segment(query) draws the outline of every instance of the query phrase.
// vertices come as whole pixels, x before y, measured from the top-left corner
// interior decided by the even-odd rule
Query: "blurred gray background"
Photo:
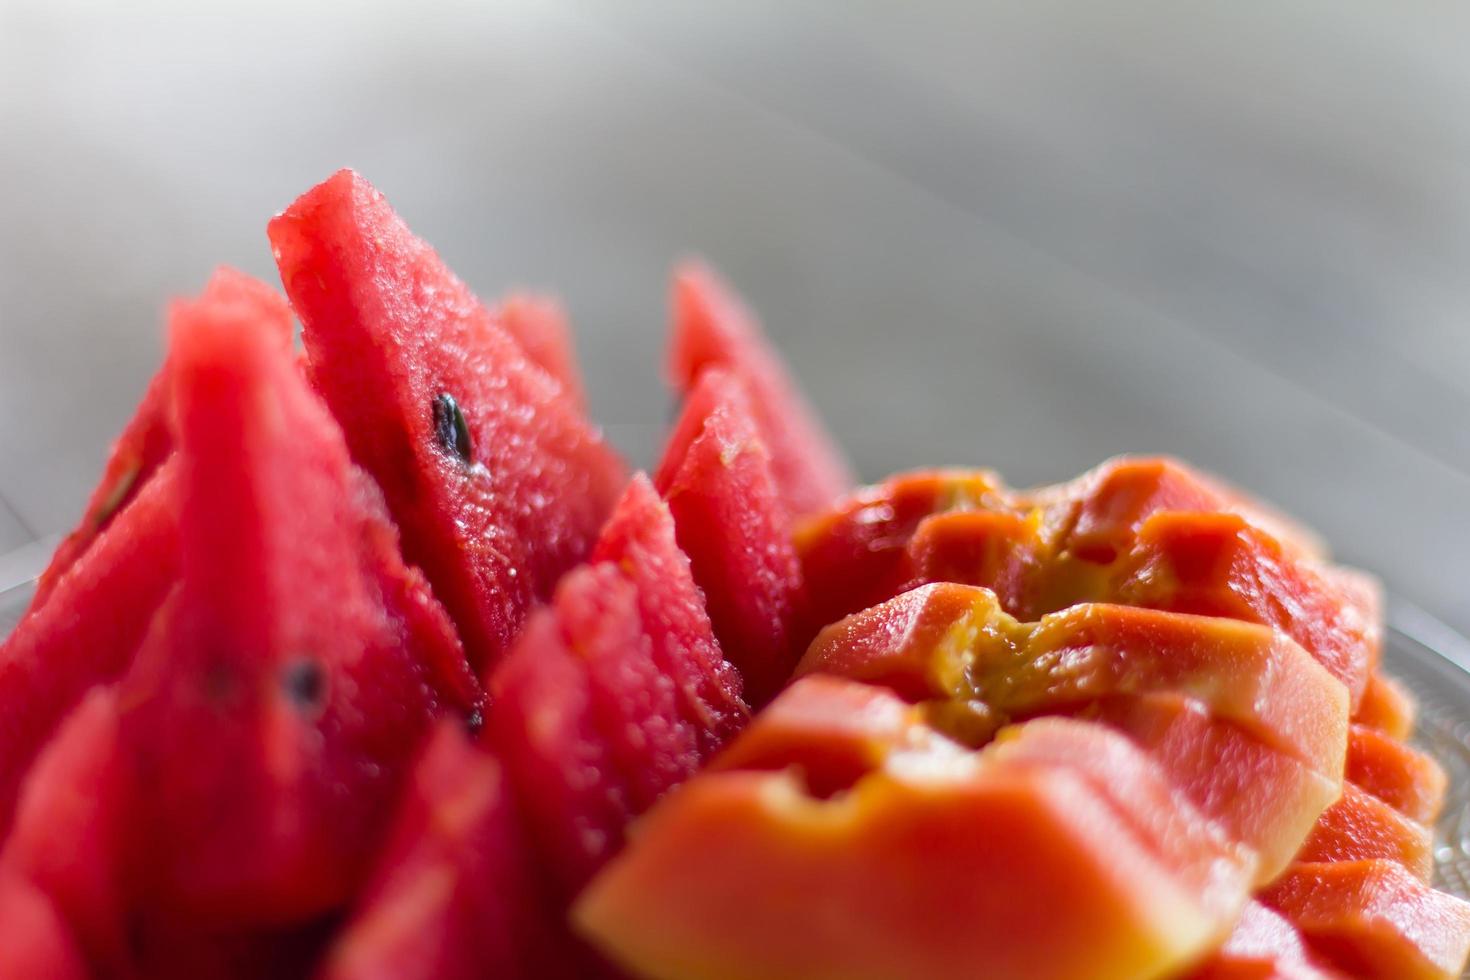
[[[81,3],[0,0],[0,588],[40,567],[49,536],[69,526],[157,360],[165,299],[198,288],[217,262],[273,278],[263,223],[302,190],[344,164],[359,168],[487,298],[517,284],[559,291],[575,319],[595,413],[637,462],[651,460],[670,406],[660,379],[668,267],[692,251],[716,262],[752,301],[865,476],[936,462],[993,465],[1019,485],[1061,479],[1119,451],[1180,453],[1272,499],[1326,532],[1342,558],[1380,572],[1392,588],[1467,631],[1470,624],[1470,5],[1307,0],[946,3],[859,2],[326,4]]]

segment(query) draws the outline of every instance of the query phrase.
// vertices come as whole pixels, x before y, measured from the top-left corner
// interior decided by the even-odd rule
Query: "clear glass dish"
[[[1410,603],[1393,598],[1389,604],[1384,643],[1384,667],[1412,690],[1420,703],[1416,741],[1444,765],[1449,777],[1449,790],[1443,814],[1436,828],[1436,885],[1470,900],[1470,640]],[[0,581],[0,638],[8,634],[30,597],[32,582],[11,584]]]

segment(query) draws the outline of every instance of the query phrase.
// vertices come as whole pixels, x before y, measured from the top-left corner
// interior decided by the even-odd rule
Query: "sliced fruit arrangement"
[[[1015,491],[989,470],[929,469],[855,489],[848,465],[744,302],[704,264],[675,271],[668,373],[683,404],[650,477],[628,470],[590,420],[566,314],[554,299],[524,292],[484,306],[364,179],[345,170],[304,194],[268,226],[286,295],[229,269],[169,312],[169,352],[0,657],[0,975],[63,977],[575,978],[897,980],[915,978],[1454,978],[1470,953],[1470,905],[1431,887],[1431,831],[1447,791],[1444,771],[1411,745],[1414,700],[1378,667],[1381,601],[1372,579],[1331,563],[1318,537],[1239,491],[1170,459],[1116,459],[1060,486]],[[303,326],[304,355],[290,348],[293,311]]]

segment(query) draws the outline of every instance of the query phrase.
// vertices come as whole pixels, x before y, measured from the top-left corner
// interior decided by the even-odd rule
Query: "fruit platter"
[[[167,309],[167,355],[114,446],[83,513],[33,581],[0,597],[17,608],[0,649],[0,978],[645,978],[649,980],[1065,980],[1457,978],[1470,954],[1470,661],[1464,641],[1409,605],[1386,600],[1372,575],[1334,563],[1318,535],[1248,494],[1173,458],[1117,458],[1056,486],[1013,488],[992,470],[932,467],[861,486],[748,307],[712,269],[694,262],[675,269],[666,374],[680,405],[655,466],[633,471],[589,417],[567,317],[554,300],[528,294],[482,303],[360,175],[340,171],[267,223],[278,285],[226,269]]]

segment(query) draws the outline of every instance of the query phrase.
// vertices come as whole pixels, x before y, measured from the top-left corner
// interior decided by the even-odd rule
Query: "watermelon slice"
[[[135,826],[141,828],[128,886],[144,908],[185,937],[211,932],[302,926],[342,905],[360,883],[388,808],[434,717],[446,710],[469,714],[476,686],[441,610],[436,611],[403,565],[374,486],[353,469],[340,430],[301,376],[280,332],[261,328],[281,311],[247,296],[206,298],[174,307],[170,346],[175,388],[181,575],[120,687],[121,740],[136,781]]]
[[[681,393],[690,394],[705,369],[722,366],[736,376],[750,389],[758,432],[770,449],[772,473],[781,499],[792,518],[825,509],[854,483],[851,471],[840,450],[803,396],[752,314],[730,288],[707,266],[691,261],[675,270],[672,301],[673,321],[669,361],[670,376]]]
[[[100,481],[90,497],[80,523],[60,542],[46,570],[41,574],[31,601],[32,610],[44,604],[62,576],[86,551],[138,494],[174,449],[170,427],[171,377],[166,363],[150,382],[135,413],[113,446]],[[218,268],[207,287],[212,296],[238,295],[286,310],[285,301],[265,284],[230,268]],[[266,325],[290,333],[290,315],[269,318]]]
[[[804,598],[800,570],[786,514],[778,498],[770,458],[752,414],[752,404],[737,376],[713,369],[704,373],[689,397],[658,469],[657,484],[673,513],[679,546],[688,554],[695,579],[705,593],[710,619],[726,656],[740,671],[748,701],[758,706],[768,701],[789,677],[796,660]]]
[[[571,976],[569,964],[563,962],[564,927],[551,910],[524,845],[523,834],[502,770],[493,756],[472,744],[457,724],[442,722],[417,766],[376,873],[359,898],[358,911],[337,941],[320,976],[325,980],[469,980],[490,976],[506,979]]]
[[[750,713],[741,697],[742,681],[738,671],[725,659],[716,640],[687,556],[678,547],[673,516],[643,473],[634,476],[594,548],[592,561],[614,563],[635,585],[644,630],[651,639],[651,654],[660,673],[672,681],[677,691],[681,717],[694,728],[700,755],[707,756],[724,745],[745,723]]]
[[[177,463],[167,463],[111,525],[111,531],[93,544],[57,582],[51,600],[28,612],[0,649],[0,763],[0,841],[8,830],[20,781],[39,748],[90,687],[117,677],[129,666],[156,609],[177,577]]]
[[[44,978],[48,980],[88,980],[92,975],[84,955],[55,908],[45,895],[20,876],[0,874],[0,976],[20,978]]]
[[[105,965],[111,974],[125,975],[132,960],[124,930],[127,899],[123,892],[121,859],[126,845],[127,768],[119,754],[116,693],[110,687],[95,688],[61,726],[26,777],[13,831],[0,854],[0,877],[15,876],[29,881],[47,896],[93,964]]]
[[[531,603],[549,596],[560,574],[585,557],[625,480],[623,467],[560,384],[534,363],[428,246],[413,235],[374,188],[351,171],[342,171],[303,195],[270,224],[269,233],[286,289],[301,320],[313,380],[342,425],[354,459],[376,478],[403,533],[406,558],[421,567],[458,625],[472,663],[480,670],[493,663],[519,632]]]
[[[531,293],[515,293],[503,298],[496,311],[501,325],[517,342],[528,358],[559,382],[569,398],[577,408],[586,410],[586,393],[575,353],[571,330],[565,310],[555,298]]]
[[[534,615],[522,638],[489,682],[495,710],[490,713],[487,731],[515,786],[540,850],[554,871],[564,895],[571,897],[622,844],[628,823],[669,788],[694,773],[704,758],[713,733],[689,720],[681,693],[654,660],[656,640],[640,614],[639,589],[614,564],[603,563],[571,572],[558,590],[553,607]]]

